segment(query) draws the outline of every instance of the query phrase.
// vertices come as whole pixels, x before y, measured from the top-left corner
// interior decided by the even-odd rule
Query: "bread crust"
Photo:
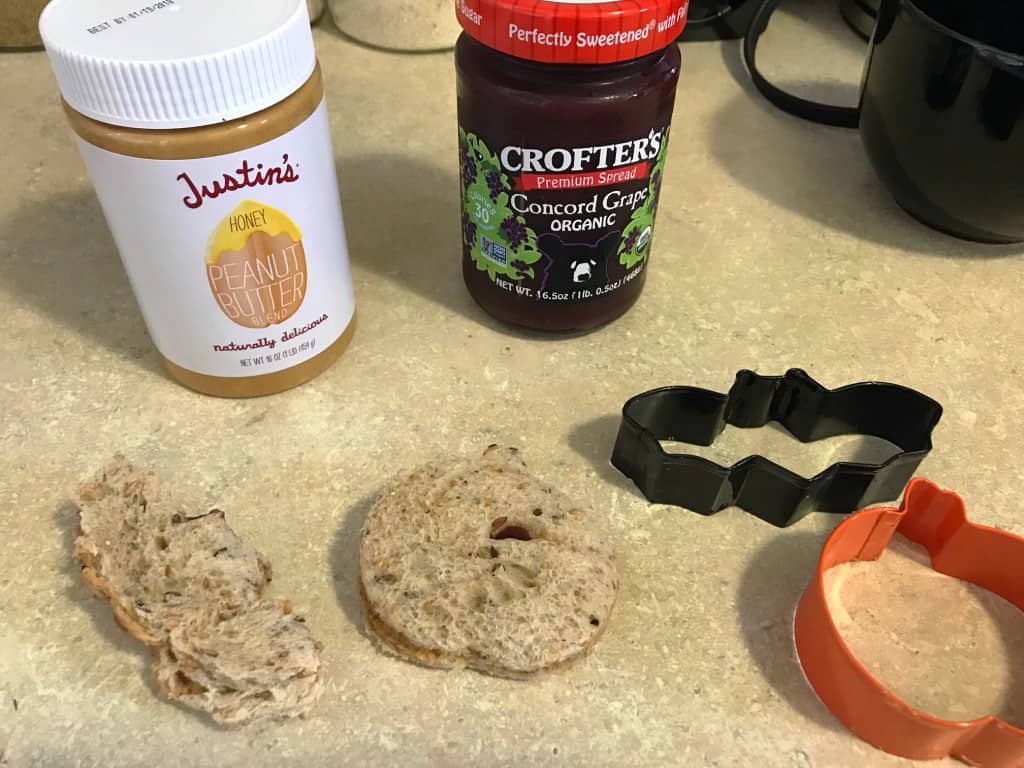
[[[603,625],[594,634],[590,643],[584,650],[561,661],[538,670],[528,671],[516,671],[489,664],[482,656],[471,657],[447,655],[437,650],[419,647],[403,636],[401,632],[388,625],[373,609],[367,601],[365,590],[360,581],[360,593],[367,626],[372,630],[377,639],[393,652],[423,666],[435,669],[455,669],[467,667],[497,677],[518,680],[525,680],[544,674],[564,670],[589,653],[603,636],[607,625]]]
[[[258,721],[282,719],[302,715],[321,693],[319,643],[313,639],[302,618],[294,614],[289,602],[278,603],[262,597],[271,576],[270,563],[233,533],[220,510],[190,514],[198,505],[166,491],[152,473],[141,471],[119,455],[78,489],[80,526],[74,550],[84,581],[96,596],[108,602],[116,623],[150,650],[158,685],[168,698],[209,714],[220,724],[231,727]]]

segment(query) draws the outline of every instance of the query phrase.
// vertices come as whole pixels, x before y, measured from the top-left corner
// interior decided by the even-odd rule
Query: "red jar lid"
[[[516,57],[541,62],[565,64],[605,64],[635,59],[662,49],[675,42],[685,27],[689,4],[688,0],[456,0],[457,18],[467,34],[488,47]]]

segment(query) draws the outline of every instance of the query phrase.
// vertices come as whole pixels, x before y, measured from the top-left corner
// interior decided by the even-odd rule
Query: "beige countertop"
[[[359,305],[360,328],[349,352],[329,372],[295,391],[259,400],[227,401],[195,395],[163,377],[59,104],[47,62],[41,53],[0,55],[6,102],[0,122],[0,295],[3,361],[0,382],[0,766],[172,766],[504,765],[852,767],[900,764],[851,737],[818,702],[794,661],[792,613],[835,518],[817,515],[783,532],[732,509],[710,519],[647,502],[607,464],[620,407],[627,396],[654,386],[681,382],[726,389],[740,367],[774,374],[799,365],[830,386],[877,377],[921,388],[947,406],[925,474],[965,495],[974,519],[1024,534],[1022,516],[1024,249],[975,247],[929,231],[899,211],[875,178],[855,133],[806,125],[769,109],[740,82],[736,45],[687,45],[648,286],[639,304],[620,321],[583,338],[544,341],[501,328],[478,311],[460,283],[454,78],[451,54],[398,55],[361,48],[321,29],[316,36],[327,80]],[[381,655],[365,634],[356,592],[356,533],[373,495],[392,471],[448,450],[471,452],[498,441],[520,445],[534,471],[585,501],[616,534],[622,565],[622,593],[607,633],[592,655],[567,671],[526,683],[426,670]],[[106,606],[89,595],[69,557],[76,521],[69,489],[117,450],[205,489],[275,565],[274,594],[291,596],[325,644],[325,694],[308,719],[262,730],[225,733],[156,696],[141,647],[117,630]],[[815,38],[802,15],[789,15],[765,39],[766,68],[783,77],[802,72],[856,84],[862,45],[837,23]],[[811,472],[859,446],[855,438],[802,447],[771,430],[748,434],[730,430],[714,454],[731,460],[757,449]],[[967,695],[970,674],[949,681],[949,696]],[[852,99],[851,86],[827,89]]]

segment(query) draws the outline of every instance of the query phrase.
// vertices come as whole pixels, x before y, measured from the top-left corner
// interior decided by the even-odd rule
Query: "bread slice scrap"
[[[503,677],[524,677],[566,665],[592,648],[605,628],[616,597],[617,579],[613,553],[585,512],[557,490],[529,475],[517,449],[492,446],[477,460],[435,462],[404,473],[389,483],[373,506],[364,525],[360,547],[360,579],[368,625],[385,644],[402,655],[426,665],[445,668],[467,667]]]
[[[205,509],[194,500],[164,486],[153,473],[138,469],[120,455],[79,488],[80,533],[74,548],[85,581],[97,595],[109,601],[117,623],[151,650],[157,680],[168,698],[209,714],[226,727],[293,717],[306,712],[321,691],[319,644],[290,605],[263,598],[263,593],[272,576],[269,562],[230,528],[222,511]]]

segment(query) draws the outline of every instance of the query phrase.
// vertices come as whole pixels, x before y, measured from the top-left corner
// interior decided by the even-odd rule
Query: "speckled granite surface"
[[[773,373],[798,364],[830,386],[876,376],[922,388],[948,407],[925,473],[964,494],[976,519],[1021,533],[1019,448],[1024,419],[1023,249],[976,247],[929,231],[903,215],[876,181],[854,133],[809,126],[771,111],[737,81],[736,46],[688,45],[648,288],[631,314],[590,336],[560,341],[535,339],[499,328],[466,295],[459,275],[453,70],[450,54],[404,56],[365,50],[321,29],[317,40],[326,75],[359,301],[360,329],[342,362],[306,387],[267,399],[233,402],[192,395],[162,375],[55,96],[47,62],[39,53],[0,56],[6,103],[0,122],[0,295],[3,361],[0,383],[0,762],[10,766],[174,766],[503,765],[852,767],[901,764],[852,739],[814,698],[793,659],[792,612],[834,519],[816,516],[787,531],[774,530],[733,509],[710,520],[646,503],[607,463],[620,405],[628,395],[656,385],[684,382],[726,388],[742,366]],[[391,471],[446,450],[471,451],[497,440],[519,444],[535,471],[584,500],[618,534],[624,590],[607,634],[592,656],[568,671],[529,684],[425,670],[381,656],[364,634],[355,585],[356,532],[373,495]],[[156,696],[140,648],[116,629],[105,605],[88,595],[68,557],[76,521],[68,500],[73,484],[117,450],[200,486],[274,563],[276,593],[291,596],[325,644],[326,694],[308,719],[259,732],[223,733]],[[857,83],[861,44],[837,24],[814,38],[803,2],[765,37],[765,68],[783,78],[805,73]],[[770,454],[813,472],[843,452],[878,448],[849,439],[804,447],[768,431],[725,434],[716,455],[735,459],[767,439]],[[969,696],[969,686],[951,680],[950,696]],[[854,87],[826,88],[849,100]]]

